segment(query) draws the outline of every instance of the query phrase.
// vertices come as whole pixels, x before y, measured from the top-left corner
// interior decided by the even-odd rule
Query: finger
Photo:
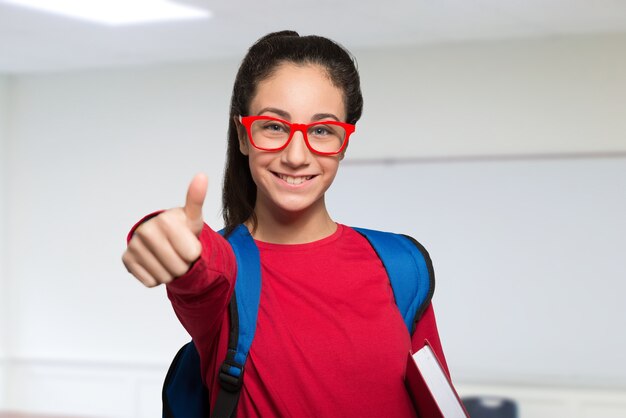
[[[198,259],[202,250],[202,245],[198,239],[186,224],[185,216],[181,208],[174,208],[162,214],[149,225],[137,230],[136,234],[136,238],[141,241],[168,271],[175,277],[179,277],[186,273],[192,263]]]
[[[129,251],[138,264],[152,277],[159,283],[168,283],[173,280],[173,276],[156,257],[145,243],[139,236],[130,246],[129,244]]]
[[[133,275],[138,280],[146,287],[157,287],[160,283],[147,272],[141,265],[137,264],[133,264],[129,270]]]
[[[208,178],[204,173],[200,173],[193,178],[188,188],[184,210],[185,214],[192,223],[202,219],[202,207],[206,196],[208,185]]]
[[[159,284],[141,265],[134,261],[134,258],[128,250],[123,254],[122,260],[128,272],[134,276],[140,282],[147,287],[154,287]]]
[[[184,275],[189,269],[192,263],[195,259],[188,261],[179,255],[175,248],[174,249],[168,241],[166,246],[161,246],[151,249],[155,259],[161,267],[162,266],[167,272],[168,274],[168,280]],[[189,230],[187,233],[197,240]],[[149,260],[149,257],[145,258]]]
[[[202,245],[194,232],[186,228],[178,228],[168,222],[164,222],[164,226],[169,243],[180,259],[184,261],[187,267],[194,262],[200,257],[202,250]]]
[[[161,214],[154,224],[137,232],[137,237],[138,242],[135,248],[136,251],[142,252],[144,248],[151,253],[159,264],[164,267],[172,277],[179,277],[186,273],[189,269],[191,263],[198,257],[201,250],[201,244],[194,234],[179,220],[177,221],[178,216],[167,216],[170,215],[176,215],[172,212]],[[188,257],[196,257],[190,260],[179,255],[182,251]],[[182,246],[182,250],[175,248],[176,245]],[[180,209],[174,209],[173,211],[180,211]]]

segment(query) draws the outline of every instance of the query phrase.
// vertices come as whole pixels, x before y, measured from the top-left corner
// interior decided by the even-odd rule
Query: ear
[[[234,122],[236,127],[238,138],[240,151],[243,155],[248,156],[249,154],[249,143],[245,127],[242,125],[238,117],[234,117]]]

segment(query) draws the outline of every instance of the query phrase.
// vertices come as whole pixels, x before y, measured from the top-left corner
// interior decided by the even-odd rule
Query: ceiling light
[[[0,1],[52,13],[109,25],[124,25],[172,20],[206,18],[210,17],[211,13],[207,10],[180,4],[168,0],[45,0],[0,0]]]

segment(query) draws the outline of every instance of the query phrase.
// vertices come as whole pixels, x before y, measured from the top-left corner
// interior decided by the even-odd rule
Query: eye
[[[316,135],[325,135],[330,133],[328,129],[326,127],[322,127],[318,126],[317,128],[316,126],[314,131]]]
[[[289,130],[285,125],[280,123],[274,122],[268,122],[263,125],[263,130],[267,132],[268,133],[281,133],[288,132]]]
[[[315,136],[317,137],[321,137],[333,134],[332,130],[326,125],[316,125],[310,130],[310,134]]]

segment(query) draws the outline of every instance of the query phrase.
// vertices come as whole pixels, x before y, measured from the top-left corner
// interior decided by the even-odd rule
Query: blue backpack
[[[227,238],[234,251],[238,268],[234,291],[229,307],[231,325],[227,355],[220,369],[219,378],[221,389],[218,393],[215,407],[211,413],[208,391],[202,379],[199,355],[192,341],[183,346],[175,356],[166,376],[163,388],[163,418],[184,418],[231,417],[236,409],[242,384],[245,362],[254,337],[261,290],[261,273],[259,251],[245,226],[239,225]],[[409,332],[413,334],[416,324],[429,304],[434,291],[434,274],[430,257],[422,245],[409,236],[358,228],[353,228],[364,236],[372,246],[381,260],[389,277],[396,303]]]

